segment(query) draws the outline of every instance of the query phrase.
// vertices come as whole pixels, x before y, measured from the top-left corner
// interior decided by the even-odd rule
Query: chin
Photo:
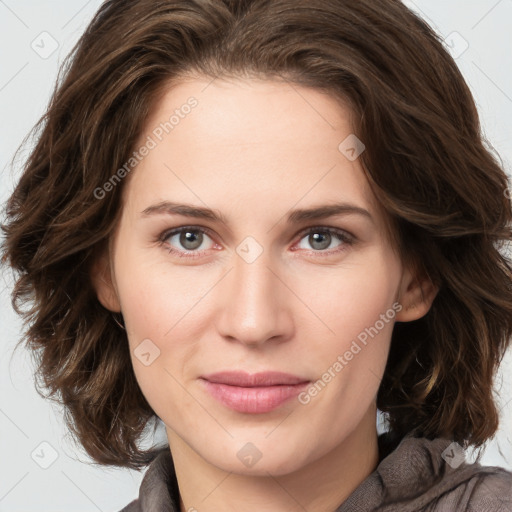
[[[209,463],[224,471],[242,475],[263,476],[280,476],[295,472],[308,464],[308,461],[316,458],[310,453],[305,453],[304,450],[298,448],[301,443],[280,443],[276,445],[275,440],[262,438],[261,442],[251,436],[247,436],[247,441],[234,440],[224,445],[220,443],[216,444],[217,449],[212,450],[210,444],[204,451],[196,450],[199,455]]]

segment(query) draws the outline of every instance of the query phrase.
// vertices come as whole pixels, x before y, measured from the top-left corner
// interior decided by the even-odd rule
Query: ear
[[[120,301],[114,284],[114,280],[111,265],[109,258],[108,252],[106,249],[102,254],[97,257],[91,268],[90,272],[93,285],[94,288],[99,301],[105,308],[113,312],[121,312]]]
[[[402,309],[396,314],[396,321],[401,322],[407,322],[419,319],[427,314],[439,290],[431,281],[428,277],[421,276],[407,268],[406,268],[403,273],[397,300],[402,305]]]

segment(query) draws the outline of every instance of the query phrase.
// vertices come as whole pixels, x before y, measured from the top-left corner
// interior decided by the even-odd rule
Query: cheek
[[[180,287],[170,290],[163,279],[155,279],[153,274],[141,272],[139,277],[131,280],[127,283],[123,294],[123,288],[119,285],[119,291],[122,298],[122,309],[129,342],[132,364],[139,387],[153,410],[163,420],[173,408],[173,404],[180,404],[181,412],[194,404],[188,404],[190,397],[183,396],[183,389],[177,382],[183,382],[181,373],[187,361],[194,360],[190,352],[193,346],[188,342],[193,333],[186,336],[187,322],[187,312],[190,308],[184,300],[177,300],[177,296],[182,298]]]
[[[391,308],[388,317],[394,318],[393,304],[398,286],[400,268],[392,258],[384,251],[374,250],[366,254],[364,259],[349,259],[337,268],[327,268],[316,270],[313,277],[303,274],[298,277],[293,290],[311,312],[301,317],[305,328],[316,329],[318,339],[328,339],[333,341],[325,345],[342,349],[346,343],[363,333],[379,321],[377,326],[383,337],[390,336],[390,327],[386,321],[385,326],[378,320]]]
[[[304,339],[303,351],[308,354],[308,364],[319,381],[309,396],[304,397],[305,403],[310,397],[312,402],[326,404],[339,403],[368,404],[376,393],[386,364],[393,327],[398,306],[394,301],[398,284],[400,267],[387,254],[375,252],[363,264],[345,265],[336,271],[316,276],[314,290],[309,281],[301,280],[299,290],[315,316],[309,313],[301,328],[307,334]],[[342,414],[333,410],[332,414]]]
[[[166,259],[166,252],[155,247],[154,251],[134,250],[129,250],[119,255],[116,261],[116,280],[121,303],[121,307],[127,328],[134,343],[145,338],[160,340],[169,336],[184,323],[186,323],[189,311],[205,292],[204,278],[196,276],[191,272],[171,266]]]
[[[192,272],[188,272],[178,268],[170,268],[168,262],[151,261],[135,252],[126,251],[116,259],[116,281],[121,303],[121,307],[128,337],[133,368],[140,388],[156,414],[160,416],[172,404],[179,404],[182,409],[194,406],[189,397],[178,383],[184,382],[184,378],[190,371],[189,365],[198,360],[198,345],[194,341],[200,338],[200,332],[207,324],[201,299],[214,284],[213,276],[207,280],[207,274],[192,276]]]

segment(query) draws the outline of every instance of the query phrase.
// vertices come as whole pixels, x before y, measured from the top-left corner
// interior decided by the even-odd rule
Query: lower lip
[[[203,379],[206,389],[210,395],[231,409],[242,413],[259,414],[269,412],[279,407],[292,398],[296,396],[310,384],[308,382],[292,385],[280,385],[256,387],[241,387],[211,382]]]

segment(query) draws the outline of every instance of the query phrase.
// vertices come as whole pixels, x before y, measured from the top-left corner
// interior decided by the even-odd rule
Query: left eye
[[[342,231],[329,228],[313,228],[304,233],[301,240],[307,239],[307,244],[308,242],[315,252],[326,252],[325,249],[329,248],[333,239],[338,239],[339,243],[336,247],[352,244],[352,239]]]
[[[202,251],[209,249],[199,250],[206,238],[212,240],[208,233],[204,228],[190,227],[183,227],[163,233],[158,241],[167,246],[169,252],[174,253],[181,257],[199,257]],[[308,239],[307,241],[312,249],[299,246],[299,249],[305,249],[311,252],[331,254],[345,249],[354,243],[352,236],[342,230],[332,228],[316,227],[301,233],[300,241]],[[332,239],[336,239],[340,242],[333,251],[326,251],[334,240]],[[182,247],[176,249],[177,243]]]

